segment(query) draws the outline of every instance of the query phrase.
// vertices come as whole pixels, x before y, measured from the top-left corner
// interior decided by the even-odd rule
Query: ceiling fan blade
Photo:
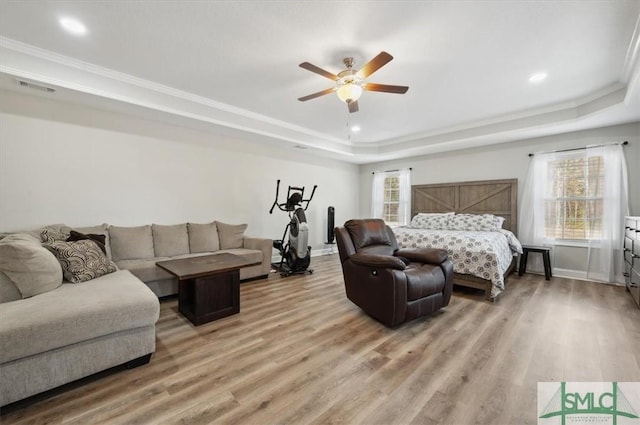
[[[302,68],[312,72],[316,73],[332,80],[335,81],[339,79],[340,78],[336,75],[320,68],[312,64],[307,62],[304,62],[299,65]]]
[[[409,87],[405,86],[387,85],[383,84],[371,83],[366,83],[363,87],[363,89],[369,91],[384,92],[402,94],[406,93]]]
[[[303,102],[309,100],[334,92],[337,89],[334,87],[318,92],[299,98],[298,100]]]
[[[383,51],[375,57],[361,68],[356,75],[362,79],[366,78],[393,59],[391,55]]]
[[[350,113],[353,113],[359,111],[359,109],[357,101],[352,101],[348,103],[348,108]]]

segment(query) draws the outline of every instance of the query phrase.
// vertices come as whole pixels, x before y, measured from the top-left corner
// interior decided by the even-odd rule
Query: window
[[[602,235],[604,173],[603,156],[589,156],[578,158],[553,160],[547,163],[547,192],[549,196],[545,198],[545,237],[553,239],[566,239],[579,240],[600,239]]]
[[[524,187],[519,223],[519,238],[524,244],[553,246],[558,245],[583,246],[586,262],[586,269],[575,272],[584,272],[586,279],[607,282],[623,282],[622,232],[624,216],[628,214],[628,188],[626,163],[622,146],[617,144],[575,150],[535,154],[532,160]],[[580,255],[580,250],[575,250],[576,255]]]
[[[399,194],[400,190],[399,183],[399,176],[386,176],[384,180],[383,218],[388,224],[397,224],[399,221],[398,217],[399,203]]]
[[[377,218],[382,218],[388,225],[407,225],[410,219],[410,202],[411,194],[410,171],[409,169],[395,171],[374,173],[372,195],[372,217]]]

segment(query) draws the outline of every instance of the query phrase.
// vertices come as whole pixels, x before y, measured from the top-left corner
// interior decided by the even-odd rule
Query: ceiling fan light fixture
[[[353,83],[348,83],[339,87],[336,92],[339,99],[344,102],[349,103],[358,100],[362,94],[363,90],[361,86],[357,84]]]

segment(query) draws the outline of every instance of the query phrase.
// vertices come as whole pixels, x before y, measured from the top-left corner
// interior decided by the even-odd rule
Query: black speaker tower
[[[335,235],[334,234],[335,223],[334,222],[335,214],[335,210],[333,206],[329,206],[328,208],[327,221],[327,244],[333,244]]]

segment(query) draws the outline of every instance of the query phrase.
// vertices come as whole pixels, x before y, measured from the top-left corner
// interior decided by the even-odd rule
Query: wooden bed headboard
[[[418,213],[434,213],[451,212],[473,214],[492,214],[506,218],[502,228],[512,231],[517,236],[517,179],[506,179],[502,180],[492,180],[465,182],[419,185],[412,185],[412,217]]]

